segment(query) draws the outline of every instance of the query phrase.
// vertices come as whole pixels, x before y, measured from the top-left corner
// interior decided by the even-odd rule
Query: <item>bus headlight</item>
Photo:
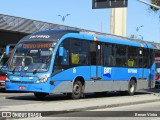
[[[7,77],[6,76],[6,81],[10,82],[10,79]]]
[[[43,77],[45,78],[42,78],[36,81],[36,83],[46,82],[47,81],[47,77]]]

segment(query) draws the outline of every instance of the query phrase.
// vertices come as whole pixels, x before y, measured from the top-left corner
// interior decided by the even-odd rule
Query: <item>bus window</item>
[[[55,65],[60,67],[61,66],[65,65],[69,65],[69,52],[67,48],[63,45],[61,44],[59,48],[58,51],[60,48],[61,47],[63,46],[64,50],[63,48],[63,56],[60,56],[58,52],[57,52],[56,56]]]
[[[31,56],[27,56],[23,57],[24,56],[15,56],[12,63],[12,66],[28,66],[33,63],[33,58]],[[21,61],[21,62],[20,63],[20,61]]]
[[[138,67],[138,49],[135,47],[128,47],[128,67]]]
[[[150,59],[148,55],[149,55],[149,50],[147,49],[139,49],[139,67],[144,67],[145,68],[149,67],[149,59]]]
[[[69,58],[68,54],[70,54],[67,52],[69,51],[64,48],[63,55],[61,59],[61,65],[69,65]]]
[[[90,45],[90,55],[91,65],[96,65],[97,63],[96,53],[97,49],[97,43],[95,42],[91,42]]]
[[[116,66],[125,66],[123,67],[127,66],[127,51],[126,53],[127,49],[127,46],[121,45],[116,45]]]
[[[148,68],[149,66],[149,58],[150,60],[149,55],[149,50],[147,49],[143,49],[143,67]]]
[[[71,58],[71,64],[75,65],[74,64],[84,65],[88,64],[88,41],[75,40],[73,39],[71,43],[71,49],[70,47],[71,53],[70,51],[71,56],[70,54]]]
[[[103,46],[103,51],[104,61],[104,65],[107,66],[115,66],[115,58],[113,49],[113,45],[111,44],[106,44],[104,45]]]

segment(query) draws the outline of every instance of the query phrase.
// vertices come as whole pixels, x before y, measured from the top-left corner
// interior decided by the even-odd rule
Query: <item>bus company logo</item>
[[[50,35],[32,35],[32,37],[31,35],[29,39],[33,39],[42,38],[47,38],[45,39],[50,38]]]
[[[12,117],[11,112],[2,112],[2,117]]]
[[[104,72],[103,76],[105,76],[109,78],[111,78],[111,74],[112,68],[104,67]]]

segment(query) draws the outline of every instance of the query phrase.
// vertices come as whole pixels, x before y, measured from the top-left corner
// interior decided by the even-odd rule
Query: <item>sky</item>
[[[64,25],[81,28],[89,30],[107,33],[110,33],[110,10],[109,8],[105,9],[92,9],[92,0],[0,0],[0,14],[4,14],[14,16],[30,19],[47,22],[51,23]],[[156,13],[152,12],[149,8],[149,6],[137,1],[138,0],[127,0],[129,1],[127,9],[127,37],[129,37],[133,34],[139,37],[139,39],[142,39],[142,35],[144,40],[156,42],[160,42],[160,18],[158,17],[158,13]],[[71,15],[67,16],[64,22],[62,20],[58,15],[65,16],[66,14],[70,14]],[[139,30],[137,33],[136,29],[138,26]],[[145,1],[149,1],[151,0],[147,0]]]

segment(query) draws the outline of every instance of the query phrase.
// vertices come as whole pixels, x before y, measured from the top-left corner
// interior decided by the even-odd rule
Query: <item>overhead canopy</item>
[[[108,34],[104,33],[97,32],[89,30],[82,29],[74,27],[67,26],[51,23],[50,23],[39,21],[23,18],[12,16],[1,14],[0,15],[0,47],[5,45],[14,43],[14,44],[18,42],[21,38],[29,34],[37,31],[50,29],[61,30],[59,29],[67,30],[71,30],[84,32],[89,33],[93,33],[93,35],[100,35],[112,37],[123,38],[124,40],[127,39],[133,41],[142,42],[143,44],[148,43],[153,44],[151,45],[155,48],[153,49],[159,49],[160,51],[160,44],[158,43],[146,41],[130,39],[131,38],[126,38],[118,36]]]

